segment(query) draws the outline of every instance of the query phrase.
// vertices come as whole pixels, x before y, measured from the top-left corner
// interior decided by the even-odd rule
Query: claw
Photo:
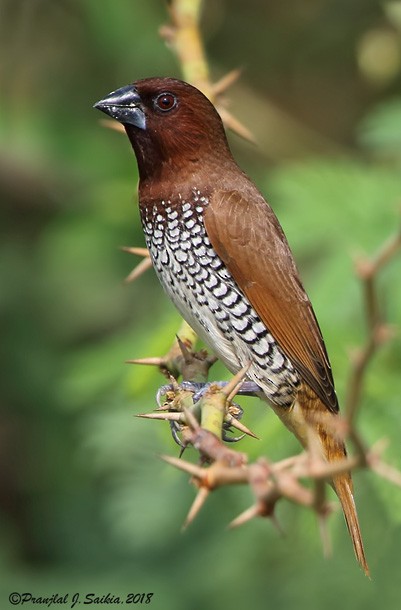
[[[243,434],[237,437],[234,437],[228,436],[227,432],[231,431],[231,429],[227,428],[228,429],[224,428],[222,432],[222,440],[226,442],[233,443],[237,442],[241,440],[245,437],[245,434]]]
[[[174,388],[172,384],[165,384],[159,388],[156,394],[156,401],[159,408],[162,407],[162,406],[164,402],[161,398],[165,397],[168,392],[172,392]]]
[[[182,440],[179,435],[180,431],[181,431],[180,426],[177,422],[173,421],[169,421],[171,433],[174,441],[180,446],[182,451],[181,450],[180,456],[180,458],[182,454],[186,447],[186,445]]]

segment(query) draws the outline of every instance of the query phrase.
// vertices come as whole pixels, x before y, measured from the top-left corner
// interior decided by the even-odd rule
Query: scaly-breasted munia
[[[94,106],[123,124],[135,152],[139,169],[139,207],[146,241],[155,270],[164,289],[184,318],[234,374],[250,362],[247,377],[256,383],[275,412],[306,448],[312,433],[324,459],[330,462],[343,459],[346,454],[344,443],[336,436],[332,422],[339,410],[330,364],[320,329],[309,299],[303,287],[285,235],[273,211],[256,187],[237,165],[230,151],[220,116],[209,100],[197,89],[181,81],[169,78],[148,78],[111,92]],[[345,473],[334,476],[332,482],[341,503],[357,559],[367,574],[368,570],[353,494],[351,474]]]

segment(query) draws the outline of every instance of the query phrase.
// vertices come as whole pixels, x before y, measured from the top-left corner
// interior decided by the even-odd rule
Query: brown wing
[[[330,365],[320,329],[308,297],[300,281],[297,269],[283,231],[274,213],[254,186],[249,184],[249,191],[244,195],[236,191],[215,191],[209,203],[204,219],[207,234],[216,252],[226,265],[239,287],[244,292],[261,319],[301,376],[317,394],[330,411],[337,412],[338,406]]]

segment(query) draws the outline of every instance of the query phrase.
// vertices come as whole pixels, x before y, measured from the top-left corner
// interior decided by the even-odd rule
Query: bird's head
[[[231,158],[222,122],[212,103],[196,88],[178,79],[154,77],[141,80],[112,92],[95,104],[95,107],[122,123],[136,153],[141,179],[153,178],[173,172],[177,175],[181,169],[195,173],[198,166],[207,167],[209,163],[214,164]]]

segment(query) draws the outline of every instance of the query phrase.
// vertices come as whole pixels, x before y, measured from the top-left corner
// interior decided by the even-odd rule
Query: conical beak
[[[118,89],[110,93],[104,98],[94,104],[94,108],[98,109],[107,114],[121,123],[132,125],[142,130],[146,129],[146,118],[143,109],[141,99],[137,90],[132,84]]]

